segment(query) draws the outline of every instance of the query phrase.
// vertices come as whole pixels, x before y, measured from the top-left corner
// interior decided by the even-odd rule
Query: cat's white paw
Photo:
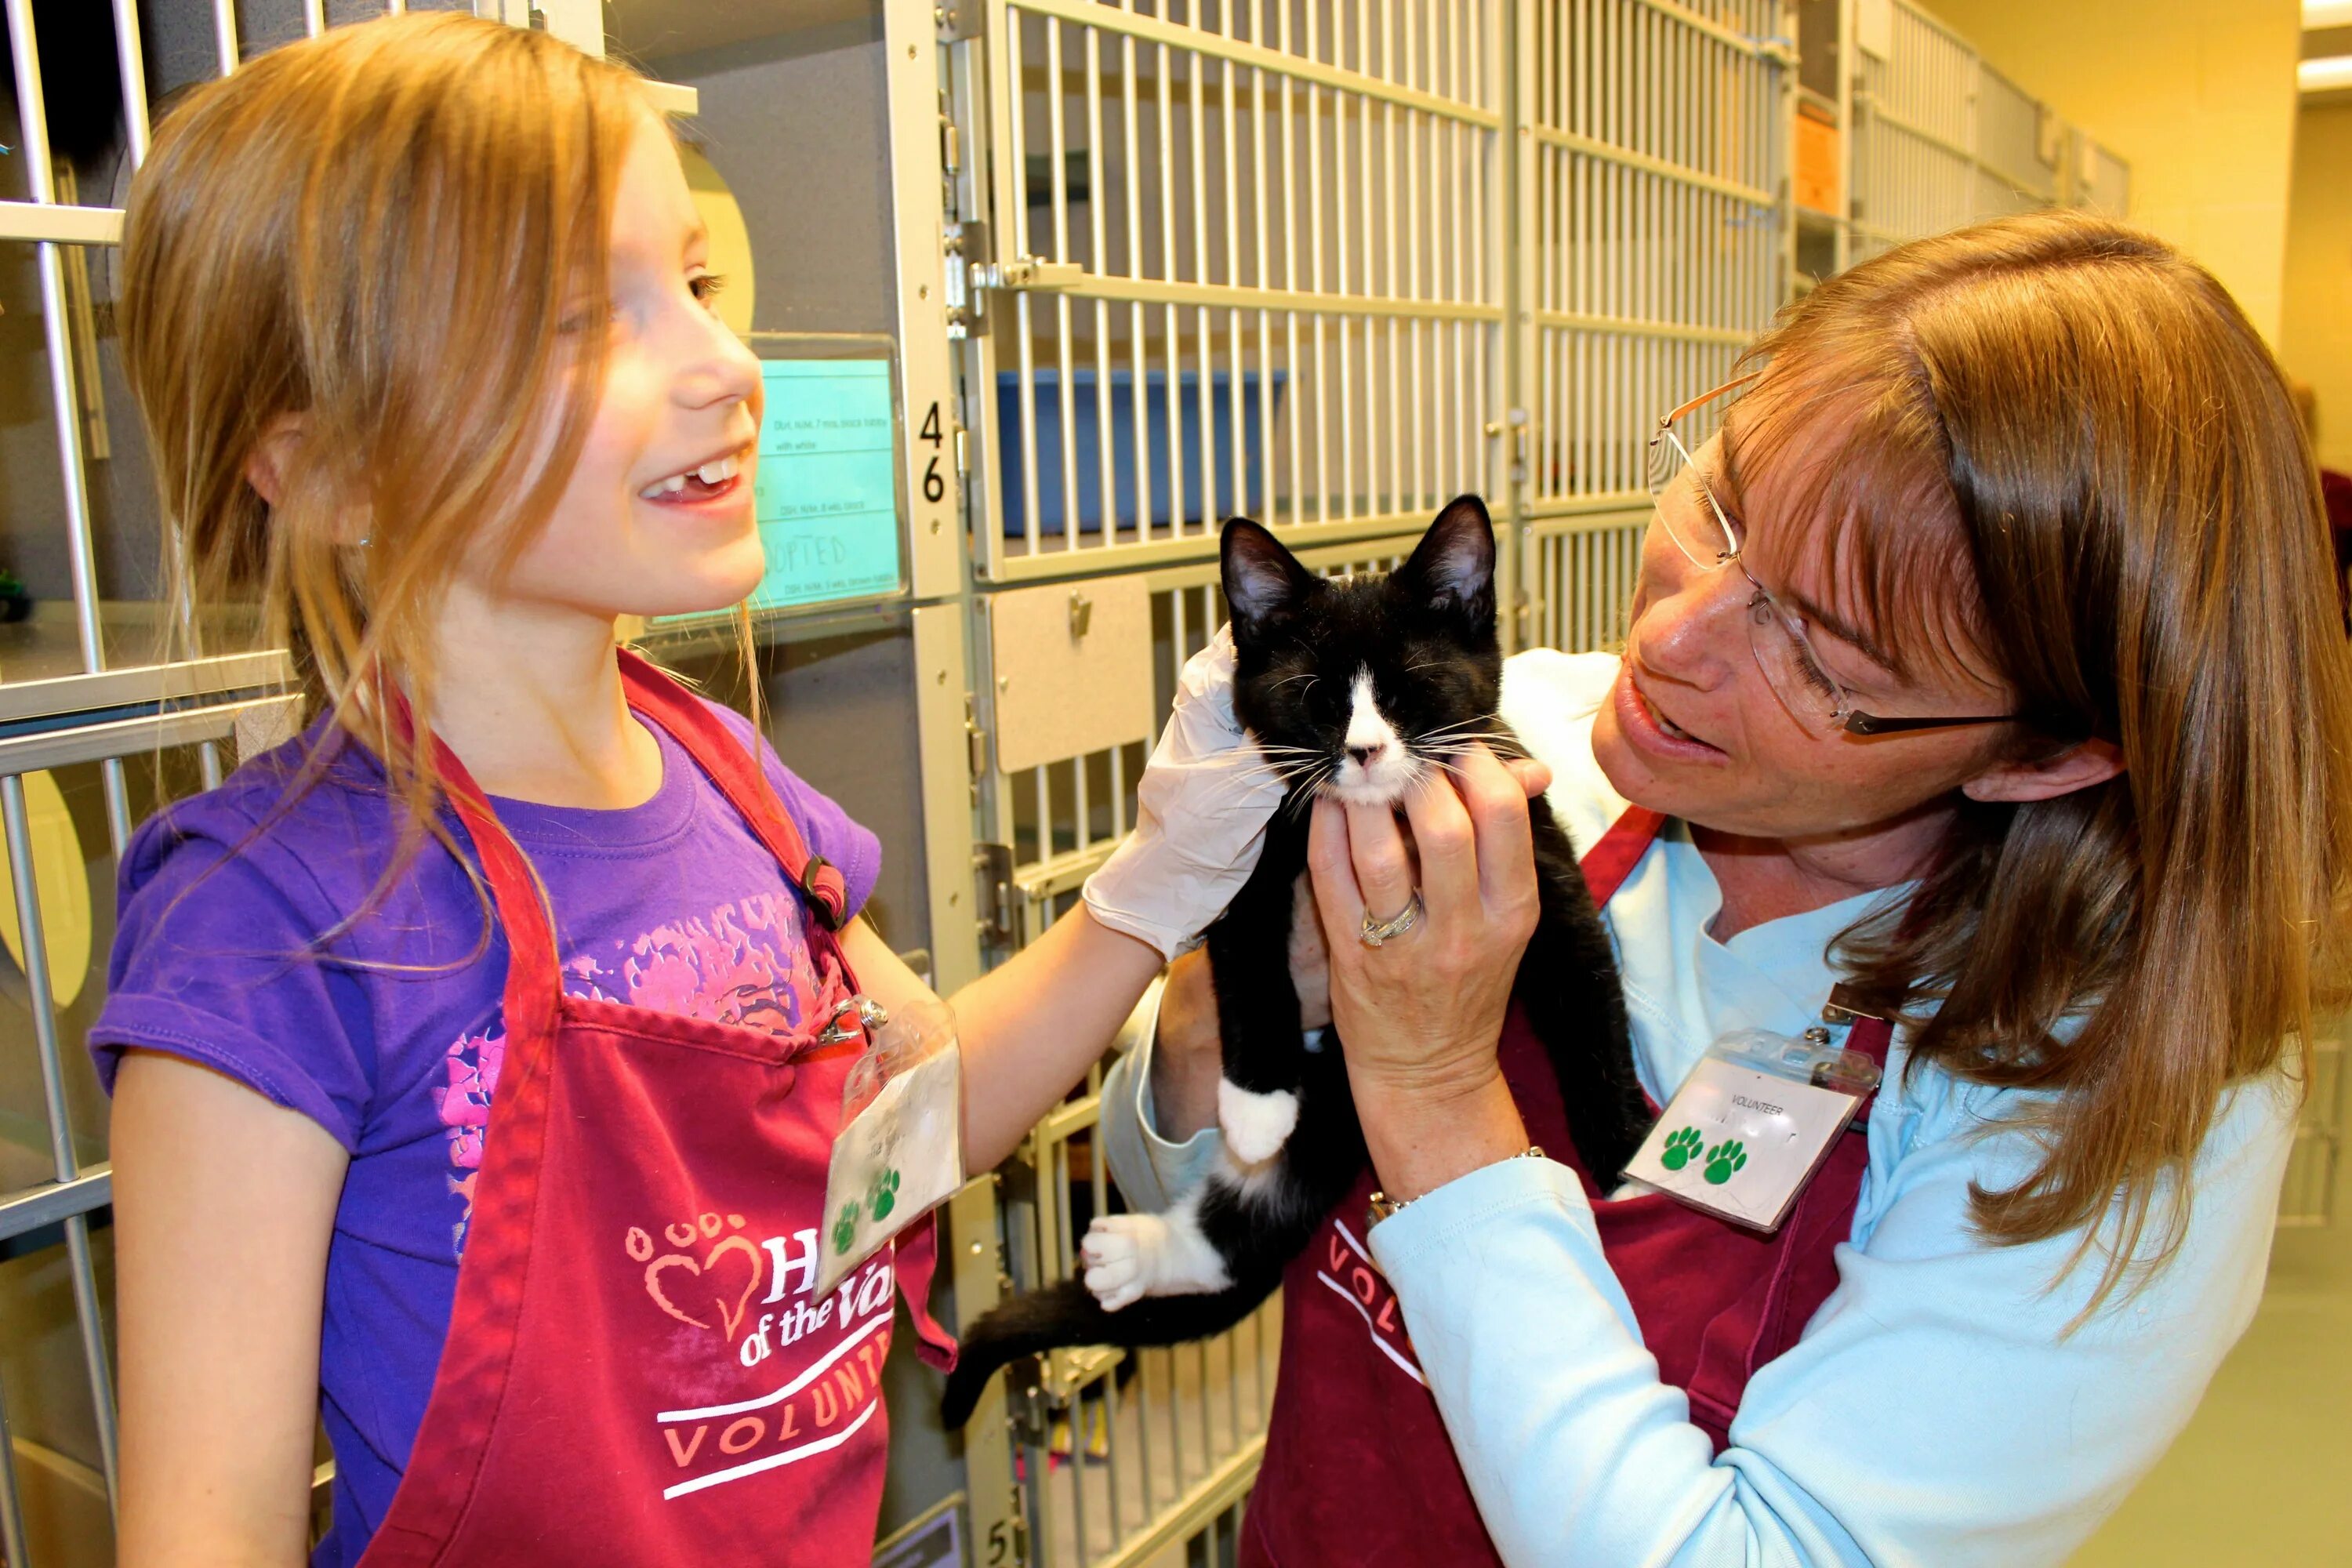
[[[1280,1151],[1296,1127],[1298,1112],[1297,1095],[1285,1089],[1263,1093],[1246,1090],[1222,1078],[1218,1087],[1219,1121],[1227,1146],[1237,1160],[1248,1165],[1263,1163]]]
[[[1118,1311],[1144,1296],[1156,1272],[1156,1263],[1167,1242],[1167,1221],[1153,1214],[1123,1214],[1095,1218],[1079,1247],[1082,1261],[1087,1265],[1083,1281],[1106,1311]]]

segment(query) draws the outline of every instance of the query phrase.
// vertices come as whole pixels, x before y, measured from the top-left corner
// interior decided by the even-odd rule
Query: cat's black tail
[[[1238,1323],[1269,1296],[1279,1279],[1278,1272],[1257,1281],[1244,1281],[1219,1293],[1146,1297],[1116,1312],[1106,1311],[1079,1279],[1011,1298],[975,1321],[961,1336],[959,1362],[949,1378],[941,1404],[943,1420],[950,1429],[960,1428],[969,1418],[990,1375],[1014,1360],[1058,1347],[1107,1344],[1125,1348],[1170,1345],[1215,1334]]]

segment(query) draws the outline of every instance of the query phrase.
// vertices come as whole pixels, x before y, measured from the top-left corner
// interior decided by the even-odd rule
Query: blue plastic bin
[[[1261,374],[1245,371],[1241,377],[1240,415],[1244,496],[1233,495],[1234,395],[1230,373],[1214,373],[1207,389],[1213,427],[1203,442],[1199,373],[1187,371],[1177,381],[1184,509],[1191,518],[1202,515],[1203,451],[1212,453],[1213,519],[1262,508],[1265,489],[1260,437]],[[1039,534],[1059,536],[1066,529],[1059,372],[1048,369],[1034,375]],[[1072,374],[1077,526],[1082,534],[1102,531],[1096,371],[1076,367]],[[1022,459],[1021,376],[1004,370],[998,380],[999,464],[1004,533],[1011,539],[1025,534],[1027,478]],[[1130,371],[1113,370],[1109,387],[1115,527],[1136,528],[1134,378]],[[1154,370],[1143,381],[1150,524],[1164,527],[1171,522],[1168,374]],[[1278,416],[1287,373],[1272,374],[1273,413]]]

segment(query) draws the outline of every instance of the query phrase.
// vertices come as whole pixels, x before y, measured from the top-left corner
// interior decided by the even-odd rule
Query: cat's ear
[[[1432,609],[1456,609],[1477,619],[1491,620],[1494,611],[1495,536],[1487,510],[1478,496],[1465,494],[1447,505],[1439,514],[1411,557],[1395,576],[1415,597]]]
[[[1236,517],[1225,522],[1221,542],[1222,582],[1237,643],[1249,644],[1300,608],[1321,580],[1305,568],[1271,532],[1249,520]]]

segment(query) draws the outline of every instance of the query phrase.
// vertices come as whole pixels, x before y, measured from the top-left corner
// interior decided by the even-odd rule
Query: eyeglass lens
[[[1801,630],[1787,622],[1768,595],[1759,586],[1751,600],[1748,611],[1749,639],[1754,656],[1773,691],[1793,716],[1809,729],[1824,734],[1837,729],[1845,706],[1840,690],[1824,673],[1804,641]]]
[[[1696,564],[1710,571],[1725,565],[1738,550],[1738,541],[1727,533],[1678,436],[1670,427],[1657,432],[1649,446],[1649,492],[1657,505],[1657,515],[1679,549]]]
[[[1659,521],[1679,550],[1701,569],[1717,570],[1737,560],[1740,542],[1728,532],[1712,498],[1676,433],[1670,426],[1660,429],[1650,442],[1648,481]],[[1749,578],[1754,594],[1748,607],[1748,633],[1754,657],[1779,700],[1810,730],[1825,734],[1836,729],[1844,708],[1842,694],[1814,658],[1800,627],[1791,624],[1765,590]],[[1686,493],[1670,495],[1679,484]]]

